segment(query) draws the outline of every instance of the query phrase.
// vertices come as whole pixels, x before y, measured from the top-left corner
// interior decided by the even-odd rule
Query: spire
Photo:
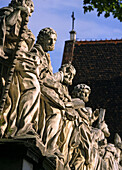
[[[70,40],[74,40],[75,42],[76,38],[76,32],[74,30],[74,24],[75,16],[74,18],[74,13],[73,11],[71,16],[72,18],[72,30],[70,32]]]

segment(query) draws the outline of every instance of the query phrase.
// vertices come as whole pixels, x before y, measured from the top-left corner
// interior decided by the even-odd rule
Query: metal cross
[[[72,30],[74,30],[74,23],[75,17],[74,16],[74,12],[72,12],[72,17],[71,15],[72,19]]]

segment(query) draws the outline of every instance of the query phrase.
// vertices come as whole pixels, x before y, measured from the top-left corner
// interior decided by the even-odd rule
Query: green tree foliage
[[[121,23],[122,19],[122,0],[84,0],[83,3],[84,13],[93,11],[96,7],[97,11],[97,15],[100,16],[104,11],[104,15],[106,18],[110,16],[110,14],[112,14],[114,18],[118,18],[118,21],[119,19]]]

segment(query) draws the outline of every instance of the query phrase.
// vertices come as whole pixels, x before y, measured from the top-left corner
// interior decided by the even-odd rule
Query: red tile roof
[[[119,132],[120,135],[122,135],[122,127],[121,129],[122,121],[121,117],[122,118],[121,114],[122,110],[121,103],[121,96],[122,88],[121,90],[122,82],[122,39],[118,40],[111,40],[89,41],[66,41],[65,44],[64,52],[63,57],[62,64],[72,62],[72,63],[76,69],[77,73],[73,81],[73,85],[71,88],[70,86],[70,91],[74,88],[72,87],[80,83],[85,83],[91,86],[92,91],[90,99],[89,105],[95,108],[96,107],[102,107],[107,109],[106,116],[106,120],[112,133],[113,136],[115,132]]]

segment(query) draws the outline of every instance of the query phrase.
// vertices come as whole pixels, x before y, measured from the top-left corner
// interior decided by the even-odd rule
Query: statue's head
[[[32,0],[12,0],[10,4],[8,5],[13,7],[16,8],[18,6],[26,7],[28,12],[29,16],[31,16],[33,11],[34,11],[34,5]]]
[[[72,85],[72,81],[76,73],[76,71],[74,67],[70,64],[64,64],[64,66],[63,64],[59,70],[60,71],[62,71],[64,75],[63,79],[63,83],[67,85]]]
[[[91,89],[88,85],[84,84],[77,84],[79,85],[75,86],[72,92],[72,97],[75,98],[79,98],[85,102],[88,102],[90,93],[91,93]]]
[[[114,142],[115,146],[121,149],[122,151],[122,142],[121,137],[117,134],[119,133],[116,133],[114,138]]]
[[[56,41],[57,39],[57,34],[55,30],[51,28],[47,28],[49,27],[42,29],[39,33],[37,37],[37,42],[36,43],[40,44],[45,52],[52,51],[54,50]]]
[[[116,153],[116,157],[119,163],[122,164],[122,141],[120,136],[116,133],[114,138],[114,142],[117,152]]]
[[[28,8],[29,14],[29,16],[31,16],[34,10],[34,5],[32,0],[25,0],[24,6]]]

